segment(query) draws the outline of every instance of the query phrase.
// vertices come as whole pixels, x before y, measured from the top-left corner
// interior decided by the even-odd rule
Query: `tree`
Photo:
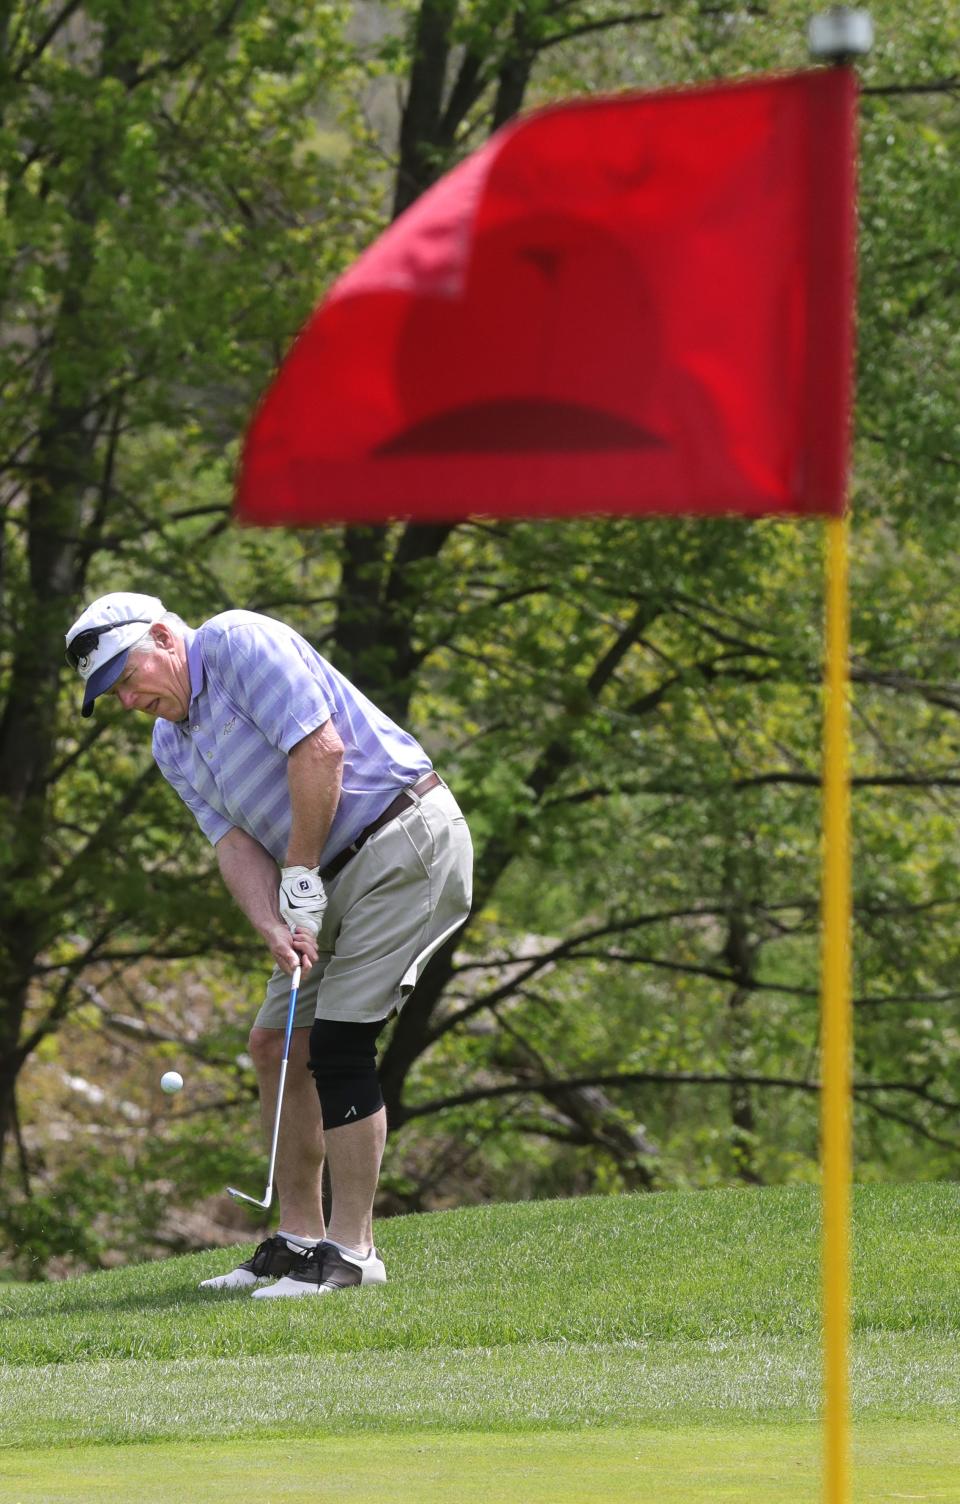
[[[285,332],[355,244],[357,207],[311,115],[345,66],[339,15],[323,5],[212,3],[122,4],[106,0],[84,5],[5,7],[0,171],[4,196],[4,274],[0,285],[3,509],[0,738],[2,942],[0,961],[0,1148],[12,1126],[16,1077],[35,1046],[63,1020],[83,968],[109,952],[118,934],[143,929],[142,905],[165,891],[172,842],[150,837],[170,822],[170,802],[125,736],[77,722],[74,684],[67,700],[62,637],[84,596],[117,580],[177,575],[186,604],[211,604],[211,554],[224,527],[223,496],[229,450],[250,403],[252,382],[268,370]],[[204,943],[195,922],[175,899],[156,943],[161,951],[197,951]],[[105,858],[125,837],[139,872],[112,873]],[[50,975],[35,1014],[26,1021],[30,989]],[[349,157],[345,134],[332,143]]]

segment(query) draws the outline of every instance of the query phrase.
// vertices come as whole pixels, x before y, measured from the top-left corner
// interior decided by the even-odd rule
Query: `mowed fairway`
[[[149,1504],[202,1499],[207,1504],[233,1504],[240,1500],[368,1504],[589,1504],[599,1501],[758,1501],[793,1504],[820,1497],[818,1437],[809,1425],[676,1429],[610,1428],[589,1432],[496,1433],[377,1433],[363,1438],[336,1436],[250,1442],[83,1448],[69,1454],[27,1453],[3,1459],[2,1474],[6,1504],[63,1504],[134,1500]],[[894,1428],[868,1427],[855,1444],[855,1500],[960,1500],[960,1440],[948,1426],[901,1424]]]
[[[196,1291],[196,1280],[233,1262],[223,1250],[45,1286],[0,1286],[0,1496],[6,1503],[207,1500],[418,1501],[634,1501],[807,1500],[819,1497],[818,1195],[809,1187],[606,1198],[491,1207],[385,1221],[378,1230],[391,1281],[386,1287],[276,1304]],[[958,1187],[859,1187],[855,1195],[854,1500],[960,1500],[960,1282],[957,1278]]]

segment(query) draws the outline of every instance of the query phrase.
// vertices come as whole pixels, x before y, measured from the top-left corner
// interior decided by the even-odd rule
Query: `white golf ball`
[[[184,1084],[182,1075],[179,1072],[171,1070],[164,1073],[160,1082],[161,1088],[165,1093],[172,1094],[180,1091]]]

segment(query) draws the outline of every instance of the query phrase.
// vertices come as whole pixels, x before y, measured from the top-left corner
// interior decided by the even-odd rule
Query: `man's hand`
[[[314,936],[318,935],[327,904],[327,897],[317,867],[310,868],[298,865],[282,867],[279,894],[279,913],[293,932],[297,927],[310,931]]]
[[[317,960],[316,924],[308,926],[298,921],[290,925],[281,918],[278,906],[277,865],[272,855],[244,830],[234,827],[217,843],[216,850],[220,869],[229,890],[258,933],[263,937],[276,964],[290,976],[299,962],[306,973]]]
[[[300,965],[305,976],[317,960],[318,952],[315,938],[312,932],[303,928],[296,928],[292,934],[285,924],[278,923],[275,929],[264,934],[274,961],[278,967],[291,976],[296,966]]]

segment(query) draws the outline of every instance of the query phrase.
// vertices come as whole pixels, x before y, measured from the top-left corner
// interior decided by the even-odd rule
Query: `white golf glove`
[[[282,867],[279,894],[279,908],[281,916],[293,932],[298,927],[311,931],[314,936],[318,934],[327,904],[327,897],[317,867],[310,868],[300,865]]]

